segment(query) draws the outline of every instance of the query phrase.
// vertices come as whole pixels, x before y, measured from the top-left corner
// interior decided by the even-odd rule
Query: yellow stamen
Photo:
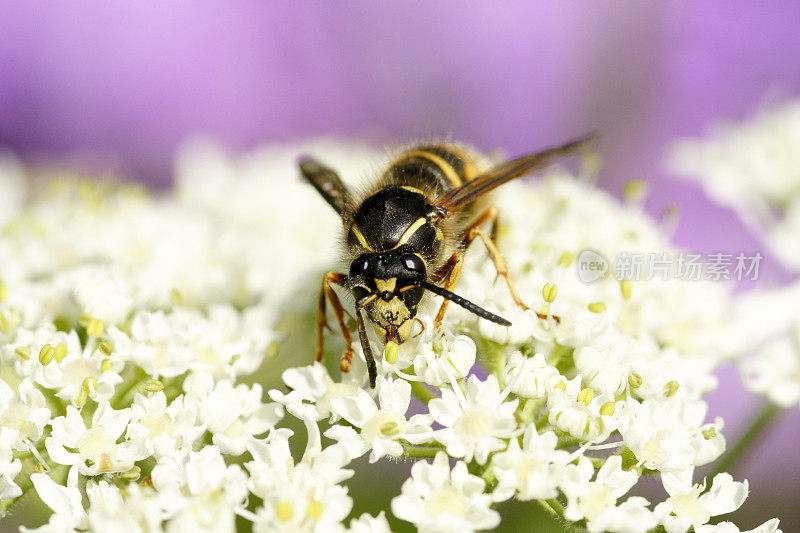
[[[606,304],[603,302],[595,302],[589,304],[588,307],[589,310],[594,313],[601,313],[605,311],[606,309]]]
[[[573,263],[574,259],[574,254],[570,252],[563,252],[558,261],[558,265],[567,268]]]
[[[542,290],[542,294],[545,302],[550,303],[554,301],[557,296],[558,290],[557,285],[548,283],[545,283]]]
[[[39,353],[39,360],[41,364],[45,366],[53,360],[55,351],[53,347],[49,344],[45,344],[42,348]]]
[[[595,394],[592,388],[585,388],[578,394],[577,399],[578,402],[581,402],[588,406],[594,398]]]
[[[17,356],[22,360],[26,361],[30,359],[31,355],[31,351],[29,347],[25,346],[18,346],[14,351]]]
[[[632,290],[632,286],[630,280],[622,280],[620,283],[620,287],[623,298],[626,300],[630,299]]]
[[[388,341],[385,347],[384,355],[384,359],[387,363],[392,364],[396,363],[398,359],[399,351],[399,345],[394,341]]]
[[[98,349],[103,355],[108,356],[114,351],[114,344],[107,340],[102,340],[98,345]]]
[[[615,410],[615,402],[611,401],[608,401],[601,406],[599,412],[602,415],[610,416],[614,414]]]
[[[664,393],[667,398],[671,397],[675,395],[679,388],[679,384],[675,381],[671,380],[664,385]]]
[[[63,360],[66,355],[68,350],[66,345],[62,342],[56,345],[54,349],[54,356],[55,360],[59,363]]]
[[[153,392],[153,393],[161,391],[164,389],[164,383],[159,380],[153,378],[146,380],[145,385],[145,390],[149,392]]]

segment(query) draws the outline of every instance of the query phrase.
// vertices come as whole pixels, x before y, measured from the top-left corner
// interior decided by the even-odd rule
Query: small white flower
[[[127,428],[126,438],[136,441],[143,440],[149,452],[158,459],[164,456],[175,454],[179,455],[184,454],[191,450],[193,444],[198,440],[205,430],[205,426],[197,423],[198,414],[196,405],[187,406],[183,396],[179,396],[167,406],[167,400],[163,390],[146,396],[136,393],[131,409],[131,420]]]
[[[101,320],[107,325],[113,325],[122,324],[133,308],[134,302],[132,295],[134,291],[120,266],[96,265],[86,265],[56,276],[54,283],[74,300],[78,310],[77,314],[84,314]]]
[[[558,439],[552,430],[539,435],[534,425],[529,425],[525,431],[521,448],[517,438],[511,439],[507,450],[492,457],[491,466],[498,480],[498,484],[493,493],[493,500],[502,501],[515,496],[520,500],[545,499],[556,498],[558,488],[561,484],[570,454],[562,450],[556,450]]]
[[[367,449],[371,449],[370,462],[374,462],[386,455],[397,457],[402,455],[404,449],[397,439],[408,439],[411,435],[430,434],[430,415],[415,415],[407,420],[406,415],[410,402],[411,390],[409,383],[404,380],[388,381],[379,375],[377,385],[380,408],[375,404],[375,400],[364,389],[358,389],[356,396],[342,396],[331,400],[331,411],[360,429],[360,438]],[[327,436],[334,437],[334,433],[326,433]]]
[[[390,527],[383,511],[382,511],[376,516],[372,516],[366,513],[362,514],[361,516],[350,521],[348,528],[349,533],[391,533]]]
[[[3,432],[9,434],[1,440],[17,451],[25,451],[29,449],[30,443],[38,441],[41,437],[45,426],[50,420],[51,413],[49,409],[45,407],[46,403],[44,396],[33,384],[29,378],[25,378],[18,387],[19,398],[5,381],[0,381],[0,426]]]
[[[21,460],[13,458],[13,454],[11,448],[5,444],[6,437],[5,433],[6,429],[2,428],[0,431],[0,500],[4,500],[18,497],[22,494],[22,490],[15,482],[15,478],[20,472],[22,467]]]
[[[187,400],[199,403],[199,419],[213,435],[213,442],[223,453],[237,455],[244,453],[247,441],[253,436],[262,434],[274,426],[283,417],[283,410],[280,405],[271,403],[265,404],[261,402],[262,388],[258,383],[251,387],[241,384],[235,387],[227,379],[217,383],[205,398],[191,397]]]
[[[714,130],[704,139],[685,139],[674,144],[671,160],[675,172],[700,182],[709,196],[720,204],[733,208],[747,225],[766,242],[772,252],[787,268],[797,271],[800,267],[800,246],[796,237],[800,226],[798,211],[800,203],[800,103],[796,100],[761,109],[752,119],[740,124],[724,124]]]
[[[730,522],[723,522],[713,525],[702,525],[695,528],[695,533],[781,533],[781,529],[778,529],[780,519],[774,518],[753,529],[742,532],[740,530],[736,525]]]
[[[729,513],[736,510],[744,503],[749,491],[747,481],[741,482],[735,482],[730,474],[722,473],[714,477],[711,488],[705,493],[705,485],[687,483],[683,480],[666,475],[662,477],[665,488],[670,495],[667,500],[658,504],[655,508],[654,512],[660,523],[664,526],[668,533],[683,533],[691,527],[697,528],[707,523],[711,517]]]
[[[602,410],[603,406],[609,403],[614,404],[614,397],[608,394],[595,396],[593,392],[588,394],[581,387],[582,377],[579,375],[566,382],[562,381],[563,387],[554,386],[549,392],[547,399],[547,405],[549,410],[548,419],[550,424],[582,440],[592,442],[602,442],[617,428],[617,418]],[[618,407],[614,407],[615,414]]]
[[[483,493],[485,482],[480,478],[467,473],[467,464],[458,460],[454,468],[450,470],[447,455],[443,452],[438,452],[432,463],[421,461],[414,464],[411,473],[412,477],[404,482],[400,495],[393,499],[391,505],[392,511],[395,516],[412,523],[422,532],[430,533],[456,531],[466,532],[493,528],[500,524],[500,515],[490,508],[491,496]]]
[[[704,401],[688,402],[675,398],[669,398],[665,400],[645,400],[641,404],[635,401],[628,402],[620,419],[620,432],[627,446],[636,456],[641,466],[689,479],[695,466],[700,466],[718,457],[725,450],[725,440],[721,433],[721,419],[711,431],[711,425],[702,425],[708,408]]]
[[[413,348],[415,352],[412,358],[415,374],[428,384],[438,386],[451,383],[455,379],[461,379],[468,375],[476,360],[476,344],[471,338],[464,335],[453,336],[449,331],[445,331],[445,335],[441,336],[434,334],[427,336],[426,341],[417,343]],[[430,320],[425,317],[426,332],[434,332],[435,328]],[[399,352],[404,353],[412,349],[410,344],[406,349],[404,342]]]
[[[764,346],[758,349],[755,355],[743,359],[740,366],[743,381],[748,390],[765,396],[778,405],[785,408],[800,405],[800,320],[782,336],[769,342]]]
[[[564,380],[556,368],[548,365],[544,354],[538,353],[531,357],[525,357],[520,351],[514,351],[508,359],[505,370],[505,381],[511,391],[523,397],[531,399],[540,399],[545,397],[548,391],[558,382]]]
[[[571,464],[567,465],[564,479],[561,486],[568,502],[564,515],[569,520],[576,521],[586,518],[589,532],[597,533],[608,530],[623,533],[646,532],[658,523],[648,507],[649,501],[640,497],[631,497],[618,505],[617,502],[636,482],[639,476],[635,470],[625,471],[621,470],[621,456],[613,456],[606,460],[593,481],[594,469],[591,462],[585,457],[580,457],[577,465]]]
[[[100,351],[94,350],[92,345],[81,348],[76,331],[72,331],[68,334],[58,333],[47,341],[54,349],[61,343],[67,348],[66,354],[60,362],[54,359],[46,366],[39,365],[34,375],[34,381],[43,387],[57,391],[56,396],[66,401],[74,401],[78,396],[82,388],[86,387],[89,382],[93,385],[87,389],[89,398],[99,403],[109,401],[113,395],[116,388],[123,380],[119,373],[123,365],[118,361],[107,369],[103,369],[102,365],[106,358]]]
[[[244,507],[247,491],[247,476],[239,465],[226,465],[220,451],[212,446],[207,446],[197,452],[190,452],[183,459],[173,458],[166,459],[154,467],[151,474],[153,486],[158,493],[170,521],[169,530],[182,532],[207,531],[235,532],[235,513]]]
[[[134,462],[149,456],[144,439],[128,440],[118,443],[130,419],[130,408],[115,411],[107,402],[99,404],[93,416],[91,426],[87,428],[79,411],[72,405],[67,406],[66,415],[52,419],[52,436],[45,438],[45,446],[52,460],[62,465],[76,465],[81,474],[91,476],[106,473],[128,471],[134,466]],[[75,450],[70,452],[67,448]]]
[[[491,452],[505,449],[507,445],[506,440],[518,434],[514,413],[518,404],[518,400],[505,401],[509,393],[500,391],[499,383],[494,376],[489,376],[485,381],[481,381],[475,376],[470,376],[466,384],[466,394],[459,389],[443,389],[441,398],[435,398],[430,401],[428,407],[435,422],[445,427],[436,431],[436,439],[446,446],[448,455],[470,461],[474,458],[479,464],[486,464]]]
[[[151,487],[143,486],[138,483],[130,483],[124,487],[124,492],[117,487],[102,480],[98,482],[89,482],[86,492],[90,503],[87,517],[91,531],[108,531],[157,532],[163,529],[163,522],[170,517],[159,498],[159,494]]]
[[[358,382],[351,377],[343,376],[341,381],[334,381],[321,363],[316,362],[309,366],[286,369],[281,377],[290,390],[287,394],[274,388],[268,392],[271,399],[286,406],[287,411],[298,418],[320,420],[330,417],[333,423],[340,418],[330,411],[330,400],[340,397],[354,397],[360,388]]]
[[[309,437],[312,442],[299,462],[295,464],[290,453],[288,439],[291,434],[289,430],[281,429],[270,433],[266,440],[251,440],[247,447],[254,459],[244,465],[250,473],[249,487],[251,491],[263,500],[263,506],[257,510],[254,519],[254,529],[258,531],[310,530],[317,531],[329,531],[333,528],[340,528],[341,521],[348,515],[352,507],[352,501],[347,494],[347,489],[339,483],[353,475],[352,471],[341,468],[352,459],[350,453],[337,444],[330,446],[323,450],[319,449],[318,434]]]
[[[69,473],[66,486],[58,484],[45,473],[33,473],[30,478],[36,491],[40,498],[53,512],[48,523],[36,529],[31,530],[24,527],[20,530],[43,533],[72,533],[83,524],[86,514],[83,507],[81,493],[78,487],[77,469],[72,468]]]

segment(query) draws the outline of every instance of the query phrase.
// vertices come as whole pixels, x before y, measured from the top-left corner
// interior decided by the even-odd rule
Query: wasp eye
[[[368,270],[369,266],[369,261],[367,257],[359,257],[351,263],[350,270],[350,277],[355,276],[363,274]]]
[[[415,254],[404,254],[401,258],[402,263],[407,270],[417,272],[424,274],[426,269],[425,264],[421,257]]]

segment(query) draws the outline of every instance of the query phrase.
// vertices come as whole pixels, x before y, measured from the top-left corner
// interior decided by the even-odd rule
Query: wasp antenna
[[[512,326],[511,322],[482,308],[466,299],[447,290],[425,281],[420,284],[423,288],[443,297],[464,308],[480,317],[503,326]]]
[[[365,357],[366,363],[367,365],[371,388],[375,388],[376,384],[377,372],[375,361],[368,338],[362,313],[360,309],[356,309],[357,322],[359,337]]]

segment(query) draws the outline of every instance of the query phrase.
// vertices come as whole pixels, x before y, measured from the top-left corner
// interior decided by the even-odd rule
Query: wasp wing
[[[335,171],[312,158],[307,156],[304,156],[299,159],[298,164],[302,174],[315,188],[331,207],[342,217],[346,211],[347,206],[352,203],[352,198],[347,188],[343,183]]]
[[[437,199],[436,206],[448,214],[452,214],[467,203],[472,201],[507,182],[539,170],[575,152],[588,149],[594,145],[599,138],[599,134],[592,133],[557,147],[550,148],[531,154],[503,162],[495,166],[459,187],[451,190],[441,196]]]

